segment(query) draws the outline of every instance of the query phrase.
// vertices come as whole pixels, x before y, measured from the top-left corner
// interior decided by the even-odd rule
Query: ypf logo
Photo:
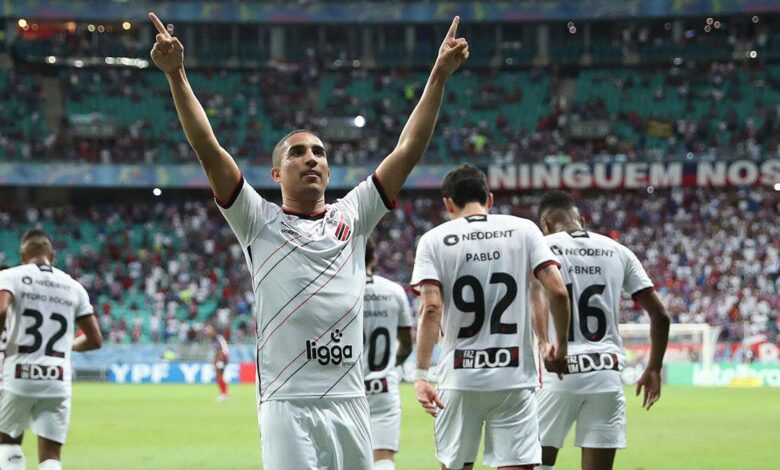
[[[449,246],[453,246],[457,244],[460,238],[456,235],[452,234],[453,235],[448,235],[444,237],[443,241],[445,245]]]
[[[29,276],[25,276],[22,278],[22,282],[27,285],[31,285],[32,284],[32,280]]]
[[[316,340],[306,340],[306,347],[307,359],[312,360],[317,360],[319,364],[324,365],[332,364],[339,365],[353,357],[353,349],[352,345],[344,345],[340,344],[343,334],[339,329],[334,329],[330,335],[331,341],[325,345],[317,345]]]
[[[553,245],[550,247],[552,252],[556,255],[561,256],[563,255],[563,251],[560,247],[556,245]]]

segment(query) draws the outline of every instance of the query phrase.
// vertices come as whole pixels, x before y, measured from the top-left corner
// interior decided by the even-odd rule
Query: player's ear
[[[494,203],[494,196],[492,192],[489,192],[488,195],[486,203],[486,207],[487,209],[491,209],[493,207]]]
[[[543,215],[540,219],[540,224],[543,234],[547,235],[547,234],[551,233],[547,220]]]
[[[279,183],[281,182],[281,169],[277,167],[273,167],[271,170],[270,175],[274,182]]]
[[[443,197],[443,202],[448,213],[453,214],[455,211],[455,206],[451,198]]]

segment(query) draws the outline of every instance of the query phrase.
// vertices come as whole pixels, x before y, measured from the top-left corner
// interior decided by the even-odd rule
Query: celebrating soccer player
[[[543,447],[543,468],[552,470],[557,456],[572,425],[576,421],[575,445],[582,448],[582,469],[587,470],[612,469],[616,450],[626,446],[625,400],[620,373],[625,359],[621,338],[618,331],[621,290],[628,292],[650,315],[651,352],[649,362],[638,383],[637,395],[644,386],[643,406],[648,409],[660,398],[662,362],[668,340],[669,318],[653,287],[652,283],[635,254],[624,246],[610,238],[585,230],[578,210],[571,195],[562,191],[552,191],[542,197],[539,208],[540,224],[546,236],[545,240],[561,262],[563,275],[570,296],[572,317],[568,333],[568,369],[562,380],[549,373],[543,375],[543,387],[538,396],[541,439]],[[547,333],[548,314],[547,301],[538,284],[531,287],[535,320],[534,324],[542,351],[549,349],[553,338]]]
[[[568,329],[569,310],[567,293],[554,255],[545,243],[541,232],[532,221],[512,216],[490,214],[494,196],[489,192],[485,173],[467,164],[452,171],[445,177],[442,188],[445,206],[452,220],[429,231],[419,241],[411,283],[421,293],[421,313],[417,334],[417,368],[415,386],[418,400],[426,411],[436,417],[434,426],[437,456],[444,469],[472,469],[485,425],[485,465],[502,469],[530,469],[541,462],[535,394],[539,381],[534,359],[531,320],[527,296],[531,274],[539,280],[549,294],[561,346],[545,358],[551,370],[563,371],[566,364],[565,335]],[[438,391],[427,381],[433,346],[440,331],[442,348],[438,371]]]
[[[456,16],[442,44],[422,96],[401,133],[396,147],[380,164],[374,173],[340,200],[326,205],[324,195],[330,175],[324,144],[314,133],[303,130],[294,131],[280,140],[273,150],[271,177],[281,186],[282,208],[263,199],[243,177],[234,159],[219,145],[205,113],[189,85],[183,65],[183,46],[152,12],[150,17],[158,32],[151,55],[155,65],[166,74],[182,127],[205,171],[218,204],[243,249],[255,289],[257,325],[257,393],[264,468],[275,469],[368,469],[372,467],[369,415],[362,372],[363,335],[362,308],[365,279],[365,246],[368,236],[381,217],[393,206],[394,200],[411,171],[420,160],[434,130],[447,79],[468,56],[468,44],[464,38],[455,38],[459,20]]]
[[[0,328],[8,327],[6,354],[2,365],[3,389],[0,399],[0,470],[25,470],[25,459],[21,446],[24,431],[30,426],[38,438],[39,470],[60,470],[61,449],[66,439],[71,412],[71,351],[86,351],[99,348],[102,343],[101,333],[86,291],[83,286],[62,271],[52,266],[54,251],[51,241],[44,231],[35,229],[24,233],[21,242],[22,265],[0,272]],[[85,333],[74,339],[76,325]]]

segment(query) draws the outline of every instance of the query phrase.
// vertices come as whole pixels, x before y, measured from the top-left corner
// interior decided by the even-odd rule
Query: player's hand
[[[149,17],[157,30],[156,41],[151,52],[151,57],[156,66],[162,71],[168,74],[172,73],[180,69],[183,65],[183,46],[179,39],[170,35],[173,29],[172,25],[169,25],[170,31],[166,28],[157,16],[153,12],[149,12]]]
[[[456,38],[457,28],[460,20],[459,16],[455,16],[440,48],[434,68],[443,71],[448,78],[469,56],[468,44],[465,38]]]
[[[420,403],[425,411],[432,416],[436,417],[438,410],[437,408],[442,409],[446,406],[441,402],[435,389],[428,381],[422,380],[417,380],[415,383],[415,388],[417,399]]]
[[[546,350],[543,355],[545,369],[549,372],[554,373],[558,376],[559,380],[563,380],[563,374],[568,373],[568,362],[565,349],[556,350],[556,348],[553,344],[546,343]]]
[[[655,402],[656,402],[660,399],[661,391],[661,381],[660,370],[645,369],[637,383],[636,396],[638,396],[644,386],[643,408],[649,410]]]

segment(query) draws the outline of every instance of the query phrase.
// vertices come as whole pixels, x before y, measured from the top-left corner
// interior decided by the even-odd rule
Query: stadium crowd
[[[13,239],[32,226],[42,226],[52,234],[58,251],[56,263],[85,285],[98,311],[104,336],[112,342],[185,342],[195,339],[205,321],[214,321],[235,341],[253,341],[252,291],[243,253],[212,201],[148,204],[132,203],[34,209],[5,209],[0,216],[0,231],[5,232],[3,263],[16,264]],[[651,276],[675,323],[705,322],[722,327],[721,341],[737,341],[760,334],[780,343],[780,249],[780,193],[766,189],[711,190],[677,189],[648,192],[600,192],[579,194],[582,212],[592,230],[611,235],[635,251]],[[377,229],[379,272],[402,283],[409,283],[417,239],[445,218],[439,195],[428,193],[402,194],[399,208],[383,219]],[[537,195],[503,194],[498,194],[494,211],[535,218]],[[623,322],[648,321],[629,298],[624,301]]]

